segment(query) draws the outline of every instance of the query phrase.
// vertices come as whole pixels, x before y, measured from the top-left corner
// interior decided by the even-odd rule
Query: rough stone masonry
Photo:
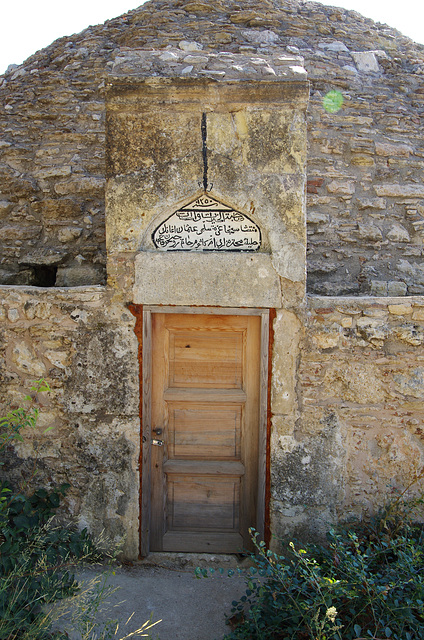
[[[402,295],[423,293],[424,282],[422,257],[423,205],[423,136],[422,131],[424,55],[423,48],[385,25],[376,24],[358,14],[313,3],[265,1],[199,3],[177,1],[148,3],[129,13],[71,37],[63,38],[29,58],[23,65],[9,70],[0,80],[0,169],[1,191],[0,217],[2,236],[0,275],[3,284],[55,284],[59,286],[105,283],[104,209],[105,143],[105,83],[111,67],[122,57],[122,51],[163,49],[151,70],[153,76],[170,71],[191,77],[211,52],[246,53],[252,58],[269,55],[303,56],[311,85],[311,97],[308,113],[308,285],[310,293],[345,295]],[[337,113],[327,113],[322,107],[322,97],[335,88],[344,94],[344,107]],[[229,55],[216,73],[234,75],[234,63]],[[263,78],[269,71],[251,62],[252,72]]]
[[[174,202],[170,185],[178,187],[175,210],[199,187],[203,175],[190,155],[193,145],[201,151],[200,119],[187,108],[179,120],[162,120],[164,135],[134,114],[118,115],[146,83],[155,90],[166,83],[207,87],[246,82],[259,89],[231,119],[212,97],[208,126],[214,188],[256,219],[264,234],[264,246],[253,262],[264,270],[267,293],[255,305],[276,308],[271,356],[270,435],[270,530],[274,536],[322,532],[329,523],[375,510],[395,490],[408,486],[423,466],[424,265],[422,255],[424,224],[423,144],[424,48],[387,26],[374,23],[356,13],[294,0],[211,3],[159,0],[74,36],[60,39],[0,77],[0,299],[1,401],[18,404],[33,379],[45,376],[53,389],[41,413],[40,429],[55,427],[46,438],[36,433],[11,451],[5,473],[17,483],[38,459],[40,483],[71,482],[65,510],[97,534],[104,529],[115,539],[124,539],[126,556],[138,555],[140,422],[139,347],[128,303],[144,304],[154,257],[148,234],[163,203],[170,214]],[[276,118],[273,107],[261,121],[255,106],[262,86],[307,79],[309,83],[309,102],[290,103],[296,118]],[[323,97],[334,88],[343,94],[343,107],[334,114],[323,109]],[[248,167],[249,152],[254,159],[249,192],[232,168]],[[175,172],[168,165],[174,125],[180,139]],[[277,178],[292,190],[291,202],[274,191]],[[231,307],[236,285],[212,304]],[[135,226],[141,195],[145,214],[142,224]],[[170,299],[169,304],[196,304],[196,300]],[[127,153],[118,151],[124,135]],[[305,296],[305,247],[308,292]]]

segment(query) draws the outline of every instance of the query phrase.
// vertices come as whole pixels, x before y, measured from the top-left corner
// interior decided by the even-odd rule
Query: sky
[[[73,0],[69,2],[61,2],[57,0],[22,0],[14,2],[10,0],[3,0],[3,5],[0,9],[0,75],[11,64],[20,64],[28,57],[38,50],[47,46],[58,38],[80,32],[90,25],[95,25],[122,14],[143,4],[142,0]],[[354,10],[375,21],[385,23],[397,29],[417,42],[424,44],[424,0],[404,0],[400,3],[393,0],[331,0],[333,1],[322,3]]]

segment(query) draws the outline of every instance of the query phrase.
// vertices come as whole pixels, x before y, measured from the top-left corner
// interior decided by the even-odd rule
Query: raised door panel
[[[219,477],[208,475],[194,475],[175,474],[168,474],[168,495],[167,508],[168,530],[173,531],[179,530],[202,531],[210,529],[212,521],[214,529],[218,530],[238,532],[239,527],[240,477],[227,476]]]
[[[170,328],[169,333],[169,387],[212,388],[242,388],[243,336],[243,332],[225,332],[202,330],[180,331]]]
[[[187,403],[177,402],[167,404],[168,420],[168,459],[227,460],[240,460],[241,442],[242,405],[228,404],[220,404],[212,402],[204,403],[191,402]]]

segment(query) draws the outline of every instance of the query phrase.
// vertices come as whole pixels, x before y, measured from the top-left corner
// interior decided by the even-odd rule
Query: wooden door
[[[167,313],[152,313],[151,468],[151,515],[150,550],[232,553],[251,547],[248,527],[257,525],[258,469],[258,445],[260,402],[261,317],[245,315],[241,316]]]

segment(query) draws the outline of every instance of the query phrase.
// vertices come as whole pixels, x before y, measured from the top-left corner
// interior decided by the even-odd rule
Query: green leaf
[[[59,493],[53,493],[49,496],[49,500],[51,504],[54,508],[57,508],[59,506],[60,502],[60,498],[58,494]]]
[[[354,631],[357,638],[360,637],[362,629],[360,625],[359,624],[355,624],[354,627]]]
[[[30,526],[30,522],[29,518],[23,515],[18,515],[13,518],[13,523],[14,521],[15,526],[21,529],[28,529]]]
[[[62,483],[58,488],[59,493],[63,496],[65,496],[66,493],[71,487],[72,486],[68,483]],[[86,527],[83,531],[83,533],[88,533]]]
[[[45,434],[54,429],[54,425],[52,425],[48,427],[43,431],[43,434]]]

